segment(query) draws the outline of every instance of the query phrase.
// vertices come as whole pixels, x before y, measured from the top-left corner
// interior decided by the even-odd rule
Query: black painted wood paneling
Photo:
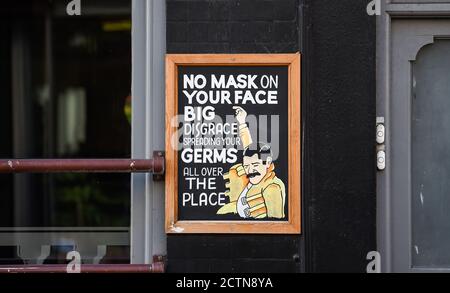
[[[168,272],[365,272],[367,252],[376,248],[375,231],[375,151],[374,147],[375,127],[375,18],[366,15],[366,1],[354,0],[343,1],[329,0],[197,0],[193,1],[167,0],[167,53],[289,53],[301,51],[303,55],[302,74],[303,154],[303,192],[302,196],[303,234],[299,236],[285,235],[168,235]]]

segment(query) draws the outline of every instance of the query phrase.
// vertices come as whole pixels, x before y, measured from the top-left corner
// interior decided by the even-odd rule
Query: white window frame
[[[149,159],[153,157],[153,152],[164,150],[165,142],[165,76],[166,30],[166,21],[165,0],[132,0],[132,158],[140,158]],[[166,236],[164,228],[164,205],[165,199],[164,182],[153,181],[153,174],[132,174],[131,189],[131,219],[130,260],[132,264],[152,264],[154,255],[166,255]]]

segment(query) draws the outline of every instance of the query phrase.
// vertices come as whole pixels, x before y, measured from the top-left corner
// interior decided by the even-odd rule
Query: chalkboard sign
[[[249,54],[227,55],[178,55],[168,54],[166,61],[166,232],[171,233],[276,233],[285,234],[300,233],[300,139],[301,135],[300,114],[300,54]]]

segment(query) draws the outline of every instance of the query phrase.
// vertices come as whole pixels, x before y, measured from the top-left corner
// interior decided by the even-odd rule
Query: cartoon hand
[[[236,118],[239,124],[245,124],[246,122],[247,113],[242,107],[238,106],[233,106],[233,108],[235,111]]]

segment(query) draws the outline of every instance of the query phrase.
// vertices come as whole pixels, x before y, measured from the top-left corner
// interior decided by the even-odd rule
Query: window
[[[0,32],[4,40],[0,44],[0,87],[3,93],[0,99],[0,158],[131,158],[131,0],[92,0],[83,2],[82,16],[67,16],[65,1],[33,0],[7,1],[0,12],[1,20]],[[0,264],[67,264],[66,252],[77,249],[85,264],[108,263],[130,263],[130,213],[131,199],[130,174],[94,174],[62,173],[53,175],[33,174],[0,175]]]

